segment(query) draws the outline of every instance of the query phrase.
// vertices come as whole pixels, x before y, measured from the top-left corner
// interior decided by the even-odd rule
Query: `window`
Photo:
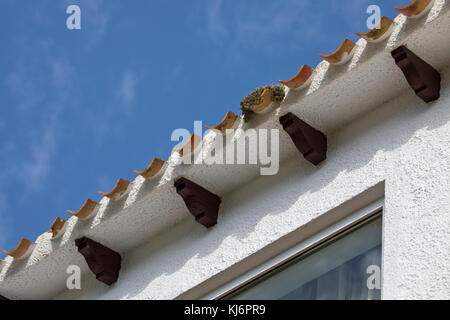
[[[283,299],[294,300],[364,300],[368,299],[373,300],[380,299],[382,234],[382,219],[381,210],[365,220],[334,235],[294,258],[254,280],[224,297],[224,299],[251,300]]]

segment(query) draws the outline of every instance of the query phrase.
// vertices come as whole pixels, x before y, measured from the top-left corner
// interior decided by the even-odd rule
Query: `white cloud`
[[[53,123],[46,127],[42,133],[40,140],[35,143],[30,144],[29,148],[30,158],[28,159],[20,165],[20,176],[24,184],[30,189],[36,190],[41,188],[50,171],[51,163],[56,150],[57,145],[56,141],[55,124],[53,119]]]
[[[105,192],[109,191],[112,187],[112,183],[116,183],[114,181],[110,181],[112,180],[106,176],[102,174],[98,174],[96,178],[97,189],[101,191]]]
[[[360,22],[365,20],[369,16],[366,13],[367,7],[372,3],[368,0],[348,0],[344,1],[340,0],[332,0],[331,7],[330,5],[331,10],[337,14],[343,16],[346,24],[352,28],[356,30],[360,24]]]
[[[175,84],[179,85],[182,80],[182,78],[183,68],[181,64],[177,64],[163,77],[161,85],[161,93],[164,95],[168,95]]]
[[[121,123],[118,119],[123,120],[124,116],[129,117],[132,113],[137,96],[137,87],[139,82],[139,78],[134,71],[128,69],[123,72],[121,76],[117,77],[119,81],[111,85],[111,90],[117,93],[107,102],[110,107],[104,109],[99,112],[94,111],[89,113],[87,120],[92,131],[97,145],[101,145],[105,137],[117,136],[121,134]]]
[[[137,81],[136,77],[134,73],[128,70],[129,71],[126,71],[122,77],[121,84],[120,83],[119,93],[122,105],[125,111],[127,112],[131,111],[133,102],[134,102],[135,98],[136,89]]]
[[[54,60],[50,62],[50,65],[52,81],[53,86],[58,87],[70,88],[73,84],[73,78],[75,74],[75,71],[71,64],[60,57],[60,58]]]
[[[83,49],[88,52],[94,50],[99,44],[102,37],[106,34],[111,18],[111,12],[114,5],[111,1],[107,2],[103,0],[77,0],[75,4],[73,0],[66,0],[61,4],[66,8],[70,5],[77,4],[81,10],[81,30],[84,32],[85,38]],[[103,4],[107,3],[107,5]]]
[[[80,5],[86,14],[83,16],[85,20],[89,17],[89,30],[91,34],[92,38],[90,44],[93,45],[98,39],[98,38],[103,36],[107,30],[110,17],[109,19],[108,7],[112,7],[111,6],[111,2],[108,3],[108,6],[103,6],[104,0],[83,0]]]
[[[20,62],[15,68],[14,72],[13,72],[7,76],[6,81],[7,84],[12,93],[17,97],[17,107],[22,111],[27,111],[31,109],[37,105],[42,101],[44,97],[44,93],[40,90],[36,83],[33,79],[35,79],[28,69]]]
[[[6,196],[2,193],[0,193],[0,248],[3,248],[6,242],[7,237],[9,233],[8,222],[5,218],[3,214],[6,212],[8,204],[7,205],[7,200]]]
[[[278,35],[282,35],[286,32],[292,33],[294,39],[297,32],[304,32],[310,33],[314,28],[306,30],[300,30],[298,22],[302,21],[306,23],[314,21],[305,9],[308,5],[308,1],[287,0],[282,2],[267,2],[261,3],[257,1],[253,1],[225,2],[221,0],[208,0],[206,4],[206,18],[208,35],[214,42],[220,43],[224,38],[233,42],[232,47],[239,46],[258,46],[262,48],[274,46]],[[270,46],[266,46],[268,41],[272,42]],[[226,13],[227,18],[223,17]],[[297,45],[295,41],[293,44]]]
[[[4,213],[6,211],[7,207],[7,200],[6,196],[2,193],[0,193],[0,214]]]
[[[52,41],[27,39],[18,40],[18,56],[11,72],[7,77],[7,84],[13,97],[17,100],[9,108],[19,112],[20,120],[17,124],[23,137],[28,137],[26,146],[22,147],[21,158],[15,160],[11,154],[8,160],[10,168],[14,168],[7,173],[6,179],[17,179],[24,184],[28,191],[40,189],[49,173],[51,164],[57,150],[57,137],[61,134],[59,124],[60,116],[73,102],[72,94],[77,84],[76,80],[78,76],[75,69],[64,55],[57,53],[57,48]],[[38,56],[32,55],[35,48],[43,53]],[[2,148],[7,146],[8,141],[2,141]]]
[[[206,8],[207,20],[207,24],[208,32],[213,39],[221,38],[227,34],[227,31],[225,26],[220,15],[220,12],[222,8],[222,0],[209,0]]]
[[[300,52],[305,49],[305,42],[324,43],[334,37],[335,29],[324,33],[327,28],[327,20],[333,15],[346,26],[359,32],[358,27],[367,18],[366,13],[367,6],[371,4],[369,0],[332,0],[325,3],[302,0],[264,1],[249,0],[241,1],[206,0],[202,4],[205,23],[204,32],[214,43],[223,49],[235,52],[246,48],[257,49],[263,52],[278,55],[280,51],[293,51]],[[287,34],[292,41],[286,41]],[[235,53],[237,60],[239,55]],[[340,34],[341,38],[346,35]]]

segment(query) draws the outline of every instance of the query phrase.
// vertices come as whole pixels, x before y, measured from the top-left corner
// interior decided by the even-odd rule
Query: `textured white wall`
[[[282,164],[278,175],[261,177],[225,196],[217,225],[208,231],[190,217],[164,233],[150,240],[147,244],[125,254],[119,280],[112,288],[101,284],[90,275],[84,277],[81,291],[64,291],[57,299],[173,299],[307,223],[360,194],[375,184],[385,181],[385,201],[383,235],[383,299],[450,299],[450,101],[449,76],[448,69],[443,75],[443,89],[441,99],[427,106],[410,91],[383,105],[329,136],[328,160],[317,169],[299,157],[293,158]]]

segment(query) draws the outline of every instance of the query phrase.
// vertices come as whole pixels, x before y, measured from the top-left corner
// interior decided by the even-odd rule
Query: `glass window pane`
[[[321,244],[278,268],[268,273],[229,295],[224,299],[246,299],[253,300],[276,299],[301,300],[344,300],[381,299],[381,289],[368,289],[367,280],[374,273],[368,273],[368,267],[373,265],[376,270],[381,270],[381,255],[382,221],[381,214],[377,215]],[[374,276],[380,276],[379,272]]]

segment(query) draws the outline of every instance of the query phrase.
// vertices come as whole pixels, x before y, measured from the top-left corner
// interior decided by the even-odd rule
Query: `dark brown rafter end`
[[[214,226],[217,222],[219,207],[221,200],[218,196],[195,183],[185,178],[181,178],[175,181],[174,185],[178,194],[182,197],[189,211],[195,218],[197,222],[208,228]]]
[[[326,159],[327,147],[327,138],[323,133],[315,129],[305,122],[300,119],[292,113],[288,113],[280,118],[280,122],[284,129],[289,135],[297,148],[303,155],[306,159],[315,165],[319,164]]]
[[[405,46],[401,46],[391,52],[392,56],[395,60],[396,64],[400,68],[409,84],[416,94],[418,96],[427,103],[437,100],[440,96],[440,87],[441,77],[438,71],[431,66],[416,55]]]
[[[79,252],[83,255],[90,269],[95,275],[98,280],[108,285],[112,285],[118,278],[121,265],[121,258],[120,254],[87,237],[81,237],[83,238],[76,239],[75,242]]]

